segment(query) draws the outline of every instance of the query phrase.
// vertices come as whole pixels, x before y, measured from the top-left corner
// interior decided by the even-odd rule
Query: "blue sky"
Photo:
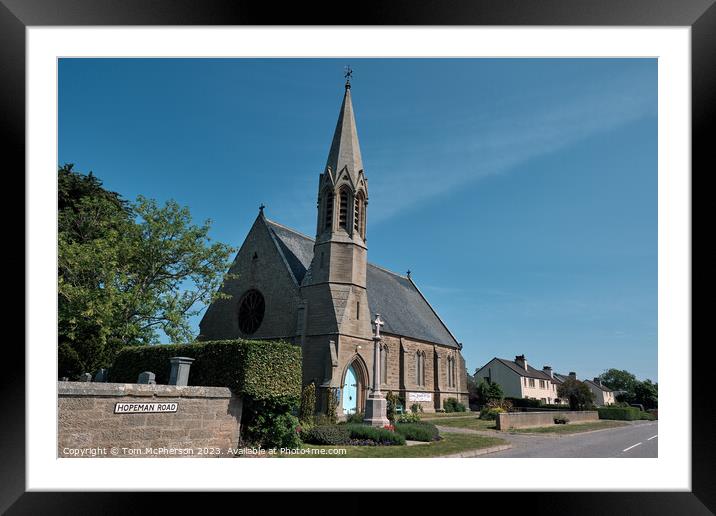
[[[611,367],[630,370],[639,377],[657,380],[657,67],[656,59],[61,59],[59,67],[59,164],[74,163],[77,170],[94,172],[110,188],[133,200],[139,193],[162,201],[172,198],[190,207],[195,220],[212,219],[212,237],[239,247],[263,202],[269,218],[312,236],[315,231],[317,180],[325,164],[343,93],[343,67],[349,63],[354,70],[352,93],[365,170],[369,181],[368,235],[369,261],[403,274],[407,269],[463,346],[470,373],[493,357],[511,358],[522,353],[533,366],[551,365],[558,372],[576,371],[580,378],[591,378]]]

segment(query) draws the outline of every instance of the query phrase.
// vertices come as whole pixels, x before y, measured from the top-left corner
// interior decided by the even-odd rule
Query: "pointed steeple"
[[[326,167],[331,169],[334,178],[347,166],[349,174],[354,182],[357,180],[358,174],[363,168],[354,114],[351,97],[351,89],[350,82],[347,80],[345,92],[327,162]]]

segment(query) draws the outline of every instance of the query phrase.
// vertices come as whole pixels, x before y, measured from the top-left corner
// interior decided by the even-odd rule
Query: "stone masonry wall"
[[[236,448],[239,440],[242,400],[223,387],[208,387],[106,383],[58,382],[58,457],[185,457],[190,456],[206,458],[233,455],[228,448]],[[126,403],[177,403],[177,411],[172,413],[114,413],[117,402]]]
[[[567,417],[570,422],[576,422],[595,421],[599,419],[597,411],[548,411],[544,412],[519,412],[499,413],[496,425],[498,430],[503,430],[536,427],[549,426],[554,425],[554,418],[559,417]]]

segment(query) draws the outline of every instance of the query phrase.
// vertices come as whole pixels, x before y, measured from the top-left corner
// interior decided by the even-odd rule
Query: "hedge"
[[[350,438],[360,440],[370,440],[385,445],[406,445],[406,438],[402,435],[384,428],[373,427],[361,424],[346,424],[345,426],[350,433]]]
[[[349,429],[346,425],[322,425],[307,430],[301,431],[301,439],[304,443],[320,445],[336,445],[347,444],[351,437]]]
[[[437,428],[434,424],[427,422],[417,422],[415,423],[396,423],[395,427],[395,431],[401,435],[407,440],[430,442],[439,439],[439,432]]]
[[[248,396],[254,400],[292,405],[299,402],[301,393],[301,348],[285,342],[241,340],[225,340],[221,341],[205,341],[189,344],[173,345],[129,346],[119,351],[110,370],[110,382],[136,383],[139,373],[146,371],[155,372],[157,384],[168,384],[171,357],[182,356],[196,359],[190,369],[189,384],[197,386],[220,386],[230,388],[234,393]]]
[[[641,412],[639,409],[632,407],[598,407],[597,410],[599,415],[599,419],[622,420],[639,420]]]

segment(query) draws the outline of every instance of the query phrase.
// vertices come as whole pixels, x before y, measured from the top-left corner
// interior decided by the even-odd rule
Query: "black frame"
[[[267,2],[232,0],[0,0],[0,104],[3,117],[0,135],[16,166],[5,173],[25,169],[25,30],[26,26],[101,25],[535,25],[691,26],[692,55],[692,125],[692,171],[699,169],[703,175],[714,172],[713,141],[708,137],[716,119],[716,7],[713,0],[485,0],[453,0],[445,3],[432,0],[399,0],[323,5],[319,2],[299,2],[277,5]],[[692,342],[692,356],[709,360],[692,360],[692,450],[692,492],[528,493],[476,494],[471,497],[471,511],[487,510],[488,498],[540,514],[703,514],[716,510],[716,462],[712,411],[714,406],[707,383],[712,374],[707,340]],[[75,493],[25,493],[25,353],[18,352],[11,365],[3,368],[0,408],[3,428],[0,492],[0,510],[13,514],[84,513],[120,514],[149,509],[151,501],[161,501],[163,513],[187,499],[179,494]],[[326,503],[295,492],[290,505],[325,512]],[[398,510],[407,510],[413,495],[400,497]],[[440,495],[438,503],[448,501],[448,497]],[[347,507],[345,501],[331,510]],[[266,502],[266,497],[251,501]]]

